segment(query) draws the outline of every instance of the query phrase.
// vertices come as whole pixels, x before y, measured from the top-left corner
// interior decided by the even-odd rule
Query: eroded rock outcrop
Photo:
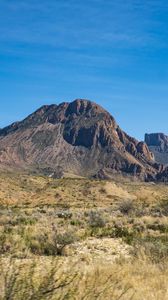
[[[145,134],[145,141],[148,146],[150,150],[153,154],[156,161],[157,162],[166,165],[168,164],[168,136],[162,133],[154,133],[150,134]]]

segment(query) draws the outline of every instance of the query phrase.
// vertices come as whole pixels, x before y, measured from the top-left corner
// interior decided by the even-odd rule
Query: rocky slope
[[[1,166],[35,170],[39,170],[48,174],[53,174],[56,176],[60,176],[65,173],[69,173],[81,176],[86,176],[102,178],[109,177],[117,173],[134,175],[143,179],[153,179],[162,168],[159,164],[155,163],[153,155],[145,143],[139,142],[122,131],[112,116],[106,111],[95,103],[87,100],[78,99],[70,103],[65,102],[58,105],[45,105],[22,121],[13,124],[5,128],[0,130],[0,162]]]
[[[154,155],[156,161],[159,163],[166,165],[168,164],[168,136],[162,133],[155,133],[151,134],[145,134],[145,141],[148,146],[150,150]]]

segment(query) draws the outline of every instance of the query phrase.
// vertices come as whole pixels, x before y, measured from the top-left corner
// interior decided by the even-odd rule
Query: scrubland
[[[42,176],[6,172],[2,172],[0,176],[0,300],[12,299],[16,300],[29,299],[81,299],[148,300],[156,299],[161,300],[168,299],[168,186],[163,184],[143,183],[124,179],[107,181],[91,180],[83,178],[72,178],[54,179]]]

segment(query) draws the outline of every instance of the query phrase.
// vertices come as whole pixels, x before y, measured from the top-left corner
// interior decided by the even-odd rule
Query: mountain
[[[153,133],[151,134],[145,134],[145,141],[148,146],[150,150],[153,154],[155,158],[155,160],[159,163],[164,164],[162,165],[167,165],[168,163],[168,136],[162,133]]]
[[[135,176],[145,180],[154,179],[156,174],[163,168],[153,160],[154,158],[148,147],[144,142],[140,142],[126,134],[118,125],[113,117],[104,109],[95,103],[87,100],[78,99],[70,103],[66,102],[56,105],[45,105],[40,108],[21,122],[17,122],[0,130],[0,163],[1,167],[35,170],[48,174],[53,174],[59,177],[65,173],[83,176],[102,178],[109,178],[115,174],[127,174]]]

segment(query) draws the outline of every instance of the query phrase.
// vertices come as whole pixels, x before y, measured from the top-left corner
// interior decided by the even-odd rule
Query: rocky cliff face
[[[153,154],[156,161],[157,162],[166,165],[168,164],[168,136],[162,133],[155,133],[151,134],[145,134],[145,141],[148,146],[150,150]]]
[[[13,124],[5,128],[0,130],[0,162],[1,166],[11,166],[19,168],[40,169],[42,172],[48,170],[57,174],[71,173],[82,176],[109,177],[113,174],[117,173],[134,175],[143,179],[154,179],[160,168],[159,164],[154,162],[153,155],[145,143],[139,142],[122,131],[112,116],[100,106],[90,101],[81,99],[77,99],[71,103],[64,102],[59,105],[46,105],[42,107],[22,121]]]

